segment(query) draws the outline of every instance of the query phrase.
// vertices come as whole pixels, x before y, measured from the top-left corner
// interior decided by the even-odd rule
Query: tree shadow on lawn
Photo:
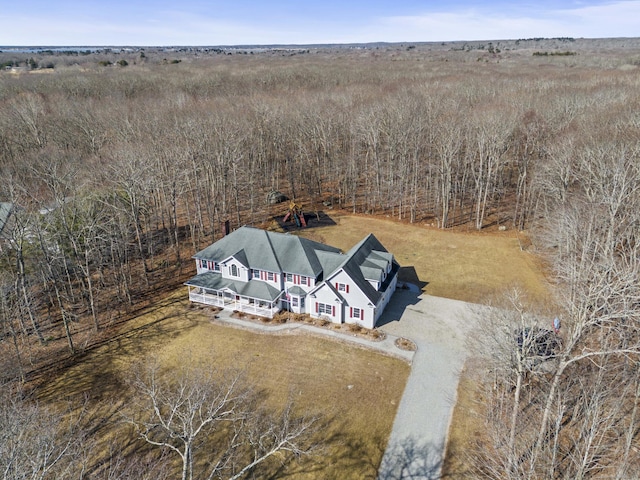
[[[337,433],[324,440],[331,452],[318,462],[302,462],[292,465],[283,465],[266,478],[273,480],[285,478],[298,478],[302,475],[319,474],[325,480],[341,480],[345,478],[360,478],[370,480],[433,480],[441,478],[443,452],[442,447],[419,441],[411,436],[389,447],[385,456],[386,441],[378,435],[365,441],[348,434]]]
[[[81,393],[95,399],[108,398],[121,387],[118,381],[123,360],[127,363],[144,356],[169,340],[198,325],[199,312],[186,308],[181,308],[179,303],[170,299],[146,310],[144,314],[150,315],[149,319],[140,325],[124,326],[122,331],[87,346],[74,355],[70,355],[67,350],[56,360],[31,372],[31,389],[38,392],[38,397],[42,399],[57,399],[64,392],[65,397]],[[174,305],[179,305],[164,312],[164,308]]]
[[[329,430],[334,432],[322,438],[322,448],[311,457],[300,461],[286,464],[281,464],[267,476],[263,477],[269,480],[307,478],[321,478],[325,480],[342,480],[346,478],[360,478],[370,480],[378,479],[378,468],[384,452],[386,441],[378,435],[374,435],[366,440],[356,437],[352,432],[348,432],[346,426],[342,423],[336,426],[337,418],[327,420],[325,433]]]

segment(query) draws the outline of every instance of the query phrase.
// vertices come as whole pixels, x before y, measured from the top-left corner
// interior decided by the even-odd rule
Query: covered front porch
[[[271,318],[281,310],[280,303],[281,293],[263,282],[256,280],[245,282],[235,281],[223,278],[218,274],[210,272],[198,275],[185,283],[189,290],[189,299],[194,302],[210,305],[233,311],[238,311],[264,317]]]

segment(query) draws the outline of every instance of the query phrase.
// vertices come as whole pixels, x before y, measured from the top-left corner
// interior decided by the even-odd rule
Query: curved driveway
[[[416,286],[408,285],[410,289],[396,291],[377,324],[381,330],[387,333],[387,338],[379,343],[333,331],[304,324],[263,325],[248,321],[232,318],[230,312],[222,311],[216,315],[217,321],[269,333],[288,332],[303,330],[352,342],[412,361],[412,368],[396,416],[390,438],[378,474],[378,480],[420,480],[440,478],[449,425],[456,397],[459,374],[466,358],[465,337],[475,323],[474,305],[468,303],[422,294]],[[397,337],[409,338],[416,343],[417,352],[400,351],[393,343]]]
[[[449,424],[455,403],[459,376],[466,357],[465,336],[476,321],[472,305],[464,302],[421,294],[414,287],[409,290],[397,290],[378,323],[380,329],[391,335],[405,337],[414,341],[417,347],[413,360],[411,372],[395,419],[392,431],[379,472],[378,480],[423,479],[435,479],[440,477]]]

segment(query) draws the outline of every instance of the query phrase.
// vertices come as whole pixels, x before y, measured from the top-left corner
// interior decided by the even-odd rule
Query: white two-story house
[[[245,226],[224,237],[195,255],[197,274],[186,283],[191,301],[214,305],[230,310],[237,310],[271,318],[274,314],[283,309],[298,313],[307,313],[315,317],[323,317],[335,323],[357,323],[367,328],[373,328],[396,288],[399,266],[392,256],[371,233],[346,253],[341,253],[339,249],[292,235],[266,231]]]

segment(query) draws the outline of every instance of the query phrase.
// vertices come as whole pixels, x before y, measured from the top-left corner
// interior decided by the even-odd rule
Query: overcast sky
[[[0,0],[0,45],[93,46],[122,46],[294,44],[476,40],[511,39],[537,37],[640,37],[640,0],[588,0],[580,1],[558,0],[525,0],[518,2],[495,0],[386,0],[180,0]]]

